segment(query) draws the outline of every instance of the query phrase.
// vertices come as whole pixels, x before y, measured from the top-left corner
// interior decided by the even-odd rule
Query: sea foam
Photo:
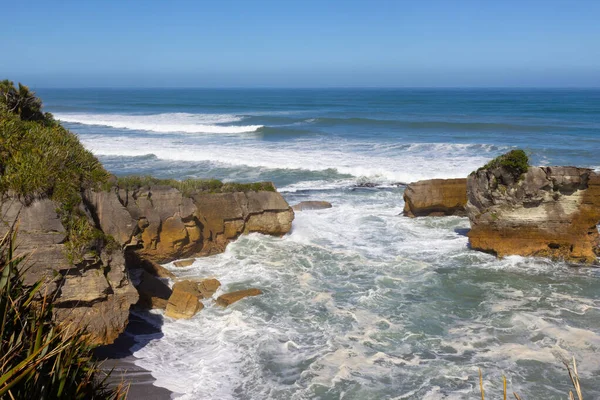
[[[243,117],[230,114],[201,114],[179,113],[167,113],[148,115],[99,114],[58,113],[54,116],[61,121],[86,125],[104,126],[113,128],[162,133],[202,133],[229,134],[252,132],[258,130],[263,125],[224,125],[242,121]]]

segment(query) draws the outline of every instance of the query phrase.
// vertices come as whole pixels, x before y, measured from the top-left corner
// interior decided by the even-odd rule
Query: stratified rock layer
[[[501,257],[508,255],[539,256],[585,264],[597,263],[597,256],[599,240],[597,225],[600,220],[600,175],[589,169],[572,167],[529,167],[528,171],[518,179],[503,166],[493,169],[482,169],[468,176],[468,196],[467,213],[471,223],[471,230],[468,234],[472,248],[493,253]]]
[[[6,233],[15,220],[19,220],[18,240],[18,254],[29,254],[25,282],[30,285],[39,280],[46,280],[49,295],[56,293],[54,316],[61,321],[73,322],[77,326],[85,327],[97,344],[110,344],[124,329],[128,321],[130,306],[138,302],[138,292],[129,279],[128,269],[141,268],[147,272],[142,282],[142,303],[149,307],[167,307],[171,294],[158,291],[150,284],[148,274],[167,277],[172,275],[158,264],[182,258],[206,255],[222,252],[228,243],[244,233],[257,232],[279,236],[289,232],[294,215],[293,211],[279,193],[270,191],[223,193],[202,192],[187,196],[178,190],[168,186],[155,186],[131,190],[113,188],[109,191],[89,191],[84,194],[80,210],[92,226],[113,237],[119,246],[110,248],[102,239],[98,239],[89,255],[73,264],[67,255],[68,235],[58,212],[60,205],[46,198],[35,199],[25,203],[5,192],[0,200],[0,235]]]
[[[86,197],[97,215],[104,232],[114,237],[124,246],[130,246],[145,259],[157,262],[166,262],[187,257],[207,255],[222,252],[228,243],[244,233],[256,232],[279,236],[289,232],[294,216],[292,209],[279,193],[264,191],[257,192],[213,193],[199,193],[187,196],[175,188],[164,186],[154,186],[133,190],[113,190],[109,192],[87,192]]]
[[[467,180],[463,178],[457,179],[438,179],[426,180],[410,183],[406,188],[404,194],[405,205],[403,214],[410,217],[433,216],[446,216],[453,215],[464,216],[467,199]]]

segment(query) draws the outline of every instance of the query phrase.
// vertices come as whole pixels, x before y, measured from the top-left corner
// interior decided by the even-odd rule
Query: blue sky
[[[545,1],[525,0],[516,1],[404,0],[325,1],[301,0],[257,1],[108,1],[3,1],[3,22],[0,27],[0,76],[38,87],[336,87],[360,86],[381,87],[471,87],[475,86],[600,87],[600,0]]]

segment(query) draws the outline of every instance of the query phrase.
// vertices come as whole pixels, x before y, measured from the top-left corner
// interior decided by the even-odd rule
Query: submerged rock
[[[298,211],[315,210],[332,208],[332,204],[328,202],[324,201],[303,201],[291,207],[294,211]]]
[[[221,295],[218,297],[216,303],[221,306],[226,307],[246,297],[253,296],[261,295],[263,293],[261,290],[254,288],[250,289],[242,290]]]
[[[426,180],[410,183],[406,188],[404,192],[404,199],[405,203],[403,215],[410,217],[433,216],[446,216],[453,215],[462,216],[466,215],[465,208],[467,201],[467,180],[462,178],[457,179],[438,179]]]
[[[508,255],[539,256],[576,263],[597,263],[599,236],[597,225],[600,220],[600,175],[590,169],[573,167],[530,167],[519,176],[505,166],[497,166],[490,168],[482,168],[468,177],[468,198],[467,211],[471,224],[469,235],[471,248],[492,253],[501,257]]]

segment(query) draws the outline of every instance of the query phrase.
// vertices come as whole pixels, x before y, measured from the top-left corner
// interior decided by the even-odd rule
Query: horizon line
[[[600,86],[308,86],[304,87],[284,86],[221,86],[217,87],[213,86],[69,86],[40,86],[26,85],[37,89],[67,89],[71,90],[76,89],[106,89],[110,90],[123,89],[188,89],[211,90],[254,90],[258,89],[281,90],[325,90],[329,89],[346,90],[359,89],[382,90],[399,90],[404,89],[415,90],[465,89],[498,90],[520,90],[524,89],[543,90],[599,90]]]

